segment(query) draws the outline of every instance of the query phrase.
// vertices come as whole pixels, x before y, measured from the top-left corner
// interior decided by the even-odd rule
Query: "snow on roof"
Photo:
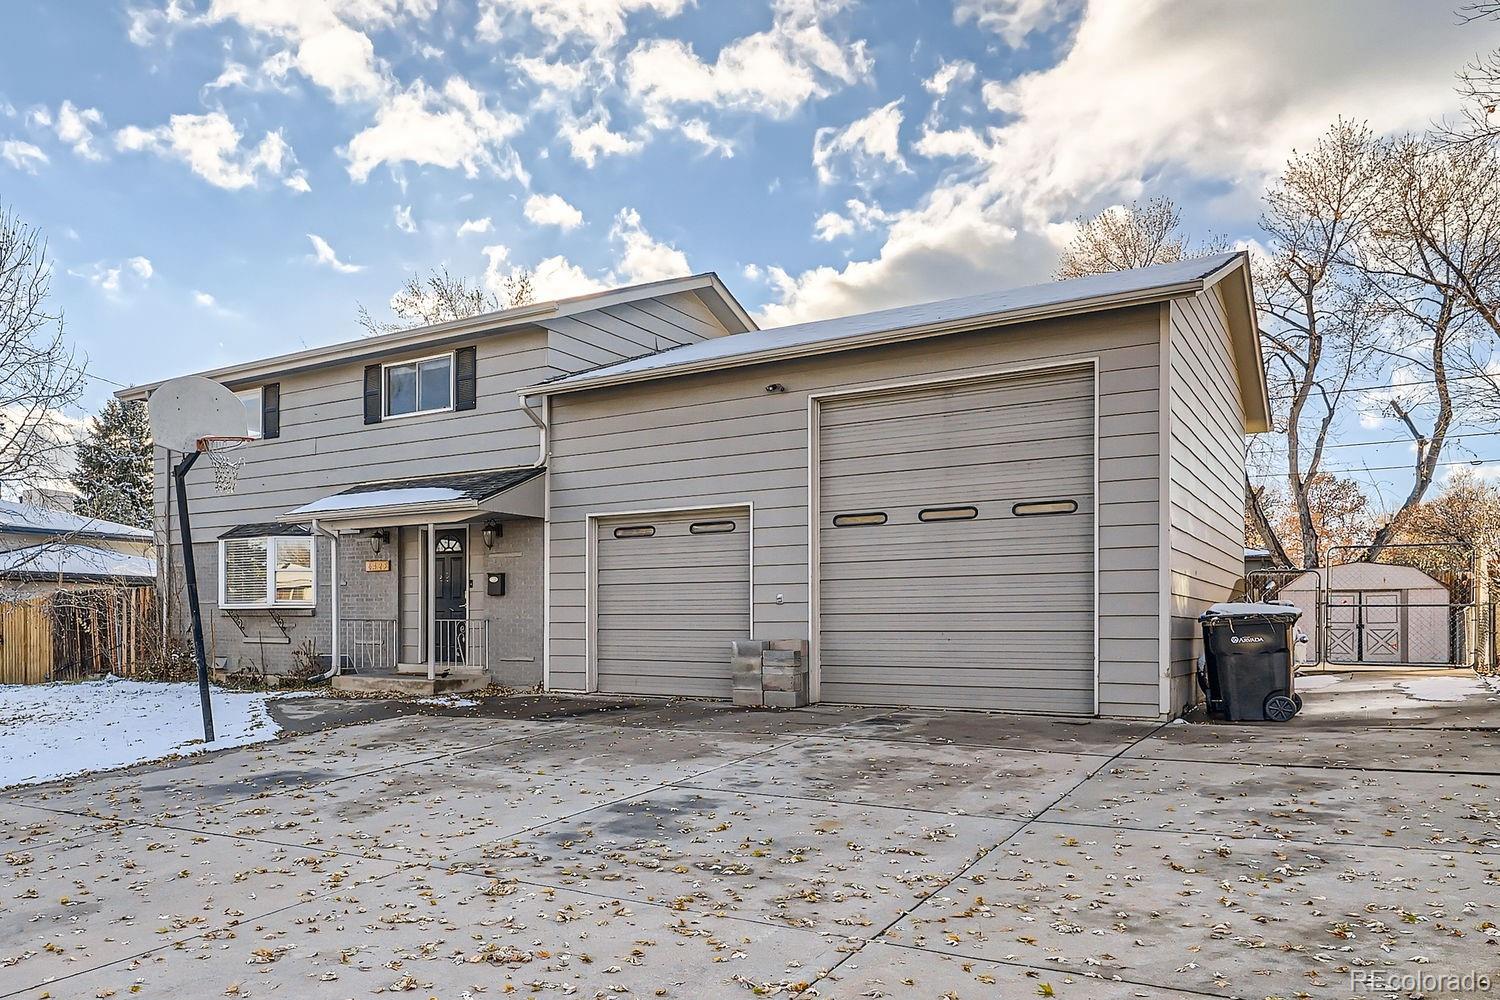
[[[940,328],[975,320],[987,325],[1076,303],[1082,309],[1095,299],[1121,306],[1133,297],[1147,302],[1170,294],[1197,291],[1191,287],[1244,255],[1235,252],[1106,274],[1046,283],[710,339],[558,378],[528,390],[542,394],[564,391],[573,387],[664,374],[681,369],[695,369],[760,360],[761,355],[793,354],[846,341],[855,347],[864,339],[884,333]]]
[[[438,487],[369,490],[365,492],[336,494],[293,509],[288,515],[312,515],[418,504],[451,502],[463,500],[466,496],[461,490]]]
[[[0,576],[45,579],[79,580],[124,579],[154,580],[156,576],[155,560],[150,557],[129,554],[83,543],[53,542],[0,552]]]
[[[16,502],[0,501],[0,533],[63,535],[82,537],[151,540],[153,536],[151,530],[137,527]]]
[[[478,472],[446,474],[358,485],[293,509],[285,517],[310,517],[427,504],[468,504],[473,506],[543,474],[545,468],[525,466]]]

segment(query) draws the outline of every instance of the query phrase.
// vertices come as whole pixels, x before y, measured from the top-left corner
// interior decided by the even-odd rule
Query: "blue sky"
[[[1339,115],[1367,119],[1378,132],[1415,128],[1454,110],[1453,71],[1496,40],[1494,27],[1459,26],[1444,5],[1391,0],[1243,5],[1222,0],[1159,0],[1091,4],[1078,0],[773,0],[157,0],[87,4],[10,0],[0,55],[0,198],[49,235],[58,270],[54,292],[95,376],[126,384],[357,336],[356,302],[379,309],[407,274],[440,265],[496,283],[515,265],[536,269],[543,293],[561,294],[682,271],[716,270],[767,326],[1045,279],[1075,217],[1146,195],[1175,197],[1193,228],[1253,240],[1259,192],[1283,159]],[[1348,428],[1349,439],[1395,437],[1388,422]],[[94,410],[113,386],[96,380],[85,405]]]

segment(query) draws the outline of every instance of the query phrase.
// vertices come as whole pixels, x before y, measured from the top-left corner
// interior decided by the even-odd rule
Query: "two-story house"
[[[698,275],[504,310],[459,321],[360,339],[207,372],[243,399],[252,435],[234,494],[218,494],[204,462],[188,478],[198,576],[210,658],[218,670],[283,674],[337,654],[347,685],[394,674],[422,681],[484,679],[521,687],[542,683],[545,494],[538,422],[516,395],[524,386],[664,349],[754,329],[754,323],[715,275]],[[168,465],[182,457],[159,449],[155,474],[157,514],[170,541],[161,572],[180,583],[181,553]],[[122,399],[148,399],[155,383],[120,391]]]
[[[249,446],[236,494],[217,495],[201,462],[190,482],[199,576],[213,658],[232,671],[331,662],[341,687],[398,674],[429,684],[482,678],[561,691],[740,699],[742,682],[792,684],[795,700],[1165,718],[1194,703],[1199,612],[1242,586],[1245,434],[1266,430],[1269,412],[1246,255],[1222,255],[760,331],[713,274],[530,306],[207,372],[240,394],[261,437]],[[176,539],[167,492],[169,455],[157,462],[158,506],[167,538]],[[786,689],[765,689],[766,704],[786,702]],[[170,575],[183,557],[169,548],[162,561]],[[148,398],[150,385],[122,391],[124,399]]]

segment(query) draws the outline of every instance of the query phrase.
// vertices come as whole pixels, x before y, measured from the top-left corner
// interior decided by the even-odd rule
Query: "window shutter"
[[[477,398],[477,349],[471,346],[458,349],[455,353],[455,393],[454,410],[471,410],[476,408]]]
[[[369,424],[380,423],[382,416],[381,384],[382,370],[381,365],[370,365],[365,368],[364,377],[364,423]]]
[[[280,423],[280,398],[279,383],[270,383],[263,386],[261,391],[262,407],[262,439],[273,439],[279,437]]]

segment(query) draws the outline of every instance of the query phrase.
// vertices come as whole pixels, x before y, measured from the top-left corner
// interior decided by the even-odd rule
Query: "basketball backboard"
[[[206,438],[242,438],[250,436],[243,403],[224,385],[202,376],[186,376],[164,382],[153,391],[148,400],[148,417],[154,441],[157,446],[183,453],[200,451],[199,440]]]

